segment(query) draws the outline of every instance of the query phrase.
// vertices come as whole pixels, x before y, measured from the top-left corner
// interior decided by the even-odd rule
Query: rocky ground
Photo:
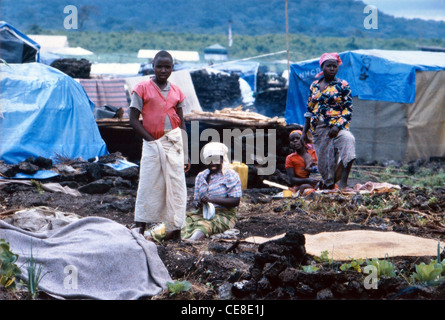
[[[428,263],[438,257],[391,257],[398,276],[381,278],[377,290],[366,289],[363,284],[365,275],[352,269],[341,272],[340,267],[344,262],[330,261],[306,254],[304,234],[315,234],[326,231],[337,231],[363,229],[392,231],[445,241],[445,190],[444,186],[432,189],[403,186],[398,191],[366,195],[354,195],[338,193],[320,195],[312,194],[305,198],[273,198],[280,190],[272,188],[250,188],[245,190],[239,209],[239,220],[233,233],[196,242],[178,242],[168,241],[157,244],[159,254],[174,280],[187,280],[192,286],[188,291],[172,295],[167,291],[153,298],[158,300],[177,299],[209,300],[246,299],[250,300],[335,299],[445,299],[445,285],[443,281],[428,285],[414,281],[411,276],[420,262]],[[49,180],[79,192],[79,196],[58,192],[49,191],[43,187],[47,181],[33,181],[28,184],[18,182],[0,184],[0,218],[4,219],[20,209],[43,206],[84,216],[99,216],[109,218],[130,228],[132,224],[138,177],[138,166],[119,171],[103,165],[120,158],[120,154],[112,154],[95,162],[67,160],[57,167],[60,175]],[[20,163],[21,168],[0,164],[0,175],[11,178],[15,173],[44,168],[42,159],[30,159],[25,163]],[[249,236],[271,237],[285,233],[284,238],[259,244],[242,241]],[[25,299],[26,295],[19,292],[12,293],[2,289],[0,293],[0,299]],[[189,198],[193,193],[193,186],[189,185]],[[304,270],[302,266],[313,266],[313,270]],[[430,165],[442,168],[444,163]],[[352,177],[350,184],[360,182]]]

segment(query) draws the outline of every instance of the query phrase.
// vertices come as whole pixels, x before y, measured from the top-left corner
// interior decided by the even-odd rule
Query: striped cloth
[[[214,234],[224,233],[227,230],[232,229],[236,225],[237,219],[237,208],[231,208],[215,207],[215,217],[210,220],[204,219],[202,208],[193,211],[187,212],[186,221],[186,225],[181,231],[181,238],[186,239],[190,238],[194,232],[198,230],[202,232],[208,237]]]
[[[199,173],[195,179],[195,183],[194,200],[199,201],[203,195],[208,192],[211,197],[220,197],[224,198],[229,197],[237,198],[242,196],[241,182],[238,173],[232,169],[228,169],[226,173],[219,172],[211,176],[209,183],[208,184],[206,179],[210,172],[209,169],[205,169],[205,170]],[[219,207],[219,206],[215,204],[215,207]]]
[[[80,84],[82,85],[91,101],[95,104],[95,107],[103,107],[104,105],[108,105],[119,108],[123,108],[124,112],[124,117],[128,117],[128,103],[125,85],[126,84],[124,79],[79,79]]]

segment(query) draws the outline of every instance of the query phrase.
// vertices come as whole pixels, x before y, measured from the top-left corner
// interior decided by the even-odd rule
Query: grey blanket
[[[168,271],[159,256],[156,245],[152,242],[146,240],[134,230],[130,230],[120,224],[108,219],[97,217],[86,217],[59,229],[40,232],[29,232],[6,223],[0,219],[0,237],[10,243],[11,251],[19,255],[18,265],[22,271],[22,279],[27,281],[27,263],[30,256],[32,242],[32,253],[36,263],[42,266],[44,275],[39,285],[39,290],[59,298],[118,300],[127,300],[153,296],[167,288],[166,282],[171,280]]]

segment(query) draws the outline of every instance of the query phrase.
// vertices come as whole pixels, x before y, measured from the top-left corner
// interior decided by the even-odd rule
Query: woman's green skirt
[[[237,208],[224,208],[216,207],[215,210],[215,214],[214,218],[210,220],[204,219],[203,214],[202,208],[193,211],[187,212],[186,219],[186,223],[185,227],[181,231],[181,238],[185,239],[189,238],[196,230],[202,231],[208,238],[210,235],[222,233],[227,230],[232,229],[235,225],[237,221]]]

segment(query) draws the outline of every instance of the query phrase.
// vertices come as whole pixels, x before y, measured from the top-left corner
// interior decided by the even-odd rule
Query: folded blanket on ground
[[[307,253],[315,256],[320,256],[324,250],[329,252],[329,257],[336,261],[344,261],[361,258],[365,259],[406,256],[429,256],[434,257],[437,253],[438,239],[432,239],[419,237],[395,232],[366,230],[347,230],[349,231],[329,232],[324,232],[317,234],[304,234],[305,238],[305,247]],[[257,237],[255,236],[244,239],[243,241],[258,244],[273,240],[283,238],[286,234],[281,234],[271,238]]]
[[[146,240],[135,230],[131,230],[120,224],[108,219],[97,217],[85,217],[59,229],[33,233],[19,228],[0,220],[0,237],[10,243],[11,251],[19,255],[18,265],[22,272],[21,278],[26,281],[28,277],[27,268],[27,263],[31,255],[31,251],[36,264],[42,266],[43,277],[39,285],[39,290],[61,299],[73,298],[81,299],[128,300],[154,296],[167,288],[166,282],[171,280],[168,271],[159,256],[156,245],[152,242]]]

